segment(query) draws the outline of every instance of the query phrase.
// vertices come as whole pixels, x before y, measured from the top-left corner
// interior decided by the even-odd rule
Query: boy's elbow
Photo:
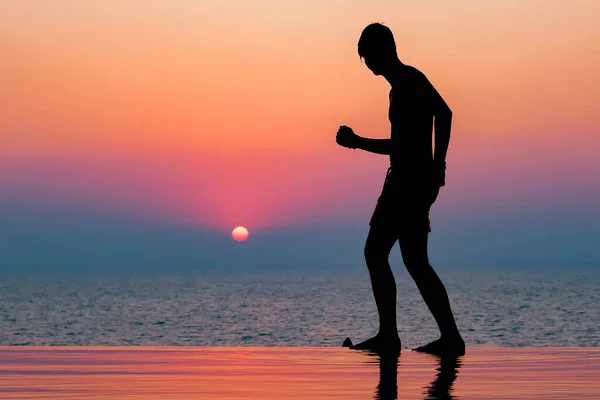
[[[453,114],[450,108],[448,107],[444,107],[440,109],[435,113],[436,120],[437,119],[449,120],[452,118]]]
[[[451,109],[450,109],[448,105],[445,105],[445,107],[443,107],[443,112],[446,117],[451,118],[453,114]]]

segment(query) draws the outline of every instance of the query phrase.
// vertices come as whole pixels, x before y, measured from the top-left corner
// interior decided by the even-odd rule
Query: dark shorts
[[[398,183],[393,181],[390,177],[391,170],[388,170],[382,192],[377,202],[369,224],[373,227],[380,227],[384,229],[402,232],[417,232],[422,231],[431,232],[429,215],[431,204],[429,193],[425,190],[416,189],[407,185],[403,186]]]

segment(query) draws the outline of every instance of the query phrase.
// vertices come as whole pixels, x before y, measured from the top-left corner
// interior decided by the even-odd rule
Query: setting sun
[[[232,236],[234,240],[239,241],[244,241],[248,238],[249,234],[248,230],[246,228],[242,226],[237,226],[232,232]]]

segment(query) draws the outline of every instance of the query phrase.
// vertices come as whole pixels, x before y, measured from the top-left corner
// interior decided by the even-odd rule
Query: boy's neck
[[[392,62],[390,67],[389,72],[383,75],[390,85],[391,85],[392,89],[398,85],[402,78],[404,71],[405,65],[396,57]]]

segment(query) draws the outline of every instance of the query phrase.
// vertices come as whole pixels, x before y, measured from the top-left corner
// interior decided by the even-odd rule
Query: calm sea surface
[[[366,269],[352,271],[219,273],[191,276],[52,276],[0,277],[0,345],[74,345],[97,346],[103,345],[268,346],[340,346],[346,336],[352,337],[355,342],[367,338],[377,331],[376,310]],[[457,321],[468,345],[509,346],[600,346],[600,270],[578,269],[559,271],[512,272],[468,271],[441,271],[440,275],[446,284]],[[414,347],[438,337],[438,331],[414,284],[405,272],[395,270],[398,288],[398,321],[403,346]]]

